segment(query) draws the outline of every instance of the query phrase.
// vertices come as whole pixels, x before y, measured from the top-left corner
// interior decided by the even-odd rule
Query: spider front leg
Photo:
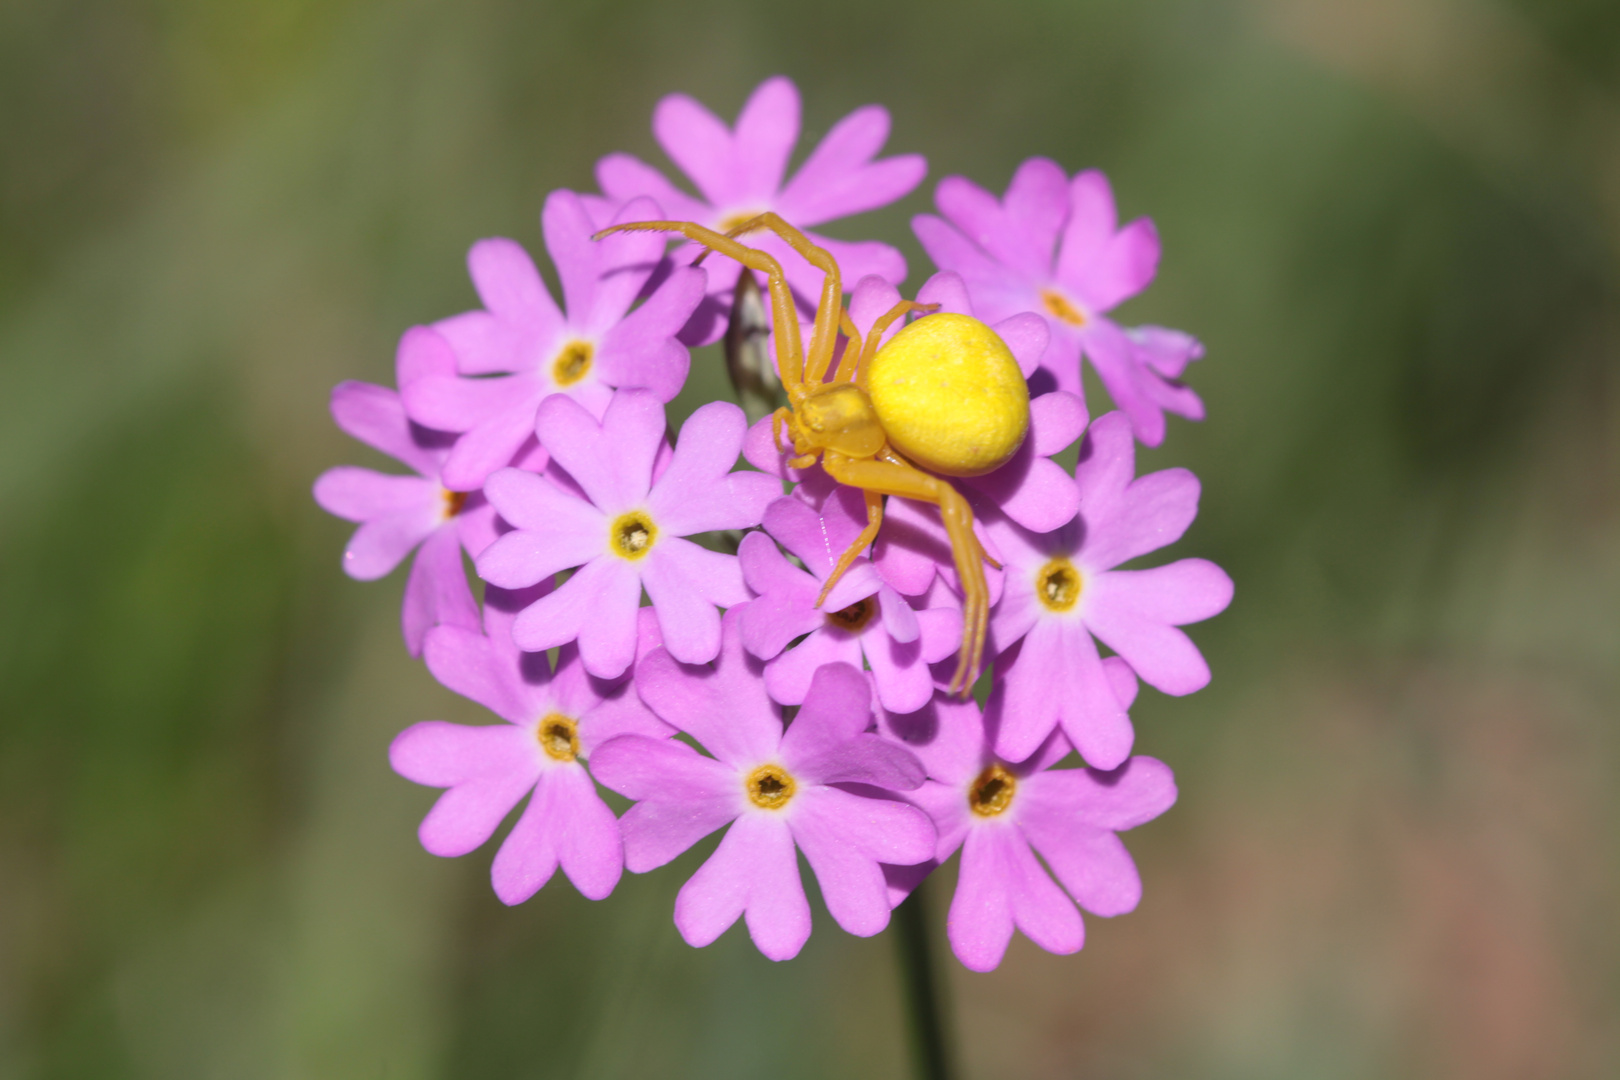
[[[963,594],[963,639],[957,668],[949,686],[950,692],[967,696],[979,674],[988,620],[989,595],[982,564],[983,552],[972,528],[972,511],[965,499],[946,481],[918,469],[894,455],[885,455],[887,460],[858,460],[830,451],[823,454],[823,467],[836,481],[878,495],[894,495],[938,505],[948,535]]]
[[[864,492],[867,514],[867,524],[855,540],[840,557],[821,589],[814,606],[819,609],[833,588],[859,555],[872,544],[881,525],[883,514],[883,495],[875,491],[868,490]]]

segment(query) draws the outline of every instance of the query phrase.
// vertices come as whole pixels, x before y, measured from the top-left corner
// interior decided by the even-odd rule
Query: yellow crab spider
[[[596,234],[596,240],[616,231],[665,231],[679,234],[768,276],[780,380],[790,404],[772,415],[773,439],[779,447],[784,428],[793,442],[792,468],[807,468],[818,460],[835,481],[864,491],[868,523],[823,584],[817,607],[855,559],[874,541],[883,516],[883,495],[898,496],[938,505],[949,539],[963,595],[963,640],[950,691],[968,694],[981,668],[989,605],[983,563],[991,561],[973,532],[972,510],[946,476],[981,476],[1010,460],[1027,435],[1030,411],[1027,385],[1009,349],[988,325],[969,317],[951,313],[929,314],[911,323],[879,348],[884,331],[910,311],[934,312],[936,306],[902,301],[873,323],[864,342],[843,305],[842,273],[832,255],[774,213],[765,213],[724,234],[692,222],[650,221],[619,224]],[[808,350],[803,349],[797,314],[781,266],[771,254],[739,243],[736,237],[761,228],[772,230],[825,275]],[[848,340],[841,361],[830,379],[828,374],[840,330]]]

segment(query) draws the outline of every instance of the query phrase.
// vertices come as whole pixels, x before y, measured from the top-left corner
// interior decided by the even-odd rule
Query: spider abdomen
[[[907,326],[875,354],[865,378],[867,392],[891,446],[919,466],[945,476],[974,476],[990,472],[1010,459],[1028,434],[1029,414],[1028,386],[1010,350],[989,326],[971,317],[948,312],[923,317]]]

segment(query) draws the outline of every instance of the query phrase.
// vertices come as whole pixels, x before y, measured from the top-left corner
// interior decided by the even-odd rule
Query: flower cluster
[[[890,203],[921,183],[926,165],[917,155],[878,158],[890,125],[882,107],[861,108],[835,125],[790,179],[783,178],[799,133],[799,97],[780,77],[758,87],[731,128],[684,95],[659,103],[653,133],[699,195],[623,153],[599,162],[600,194],[551,193],[541,214],[544,240],[562,287],[560,306],[522,246],[500,238],[474,244],[468,266],[483,307],[408,330],[399,344],[395,389],[345,382],[332,393],[332,414],[343,431],[404,463],[414,476],[339,466],[318,478],[314,497],[325,510],[359,524],[343,557],[351,577],[378,579],[415,551],[401,614],[406,645],[442,684],[488,708],[501,722],[472,727],[429,720],[405,729],[389,750],[396,772],[444,791],[419,828],[423,847],[442,857],[472,852],[527,798],[493,860],[493,889],[509,905],[528,899],[560,869],[585,897],[607,897],[625,869],[648,873],[723,829],[718,845],[679,892],[674,919],[687,942],[706,946],[740,918],[768,958],[794,957],[812,930],[797,854],[805,855],[833,921],[854,935],[874,935],[925,875],[962,850],[947,936],[958,958],[975,971],[997,966],[1016,928],[1050,952],[1074,953],[1084,942],[1080,908],[1105,917],[1133,909],[1141,883],[1118,834],[1163,813],[1176,798],[1169,768],[1131,751],[1138,679],[1172,696],[1202,688],[1210,672],[1181,626],[1218,614],[1232,596],[1228,576],[1200,558],[1125,569],[1182,536],[1197,512],[1198,480],[1181,468],[1135,476],[1134,445],[1162,441],[1166,412],[1201,418],[1200,400],[1178,380],[1201,346],[1173,329],[1119,326],[1109,312],[1149,283],[1158,262],[1158,235],[1145,218],[1119,228],[1107,180],[1038,158],[1024,163],[1001,199],[961,178],[946,178],[914,230],[938,268],[916,300],[991,326],[1029,385],[1029,428],[1015,454],[988,474],[955,480],[990,566],[986,704],[945,691],[963,642],[963,590],[938,508],[890,495],[876,537],[864,535],[875,495],[836,483],[818,464],[796,469],[765,418],[750,426],[738,405],[715,401],[694,410],[671,440],[665,408],[686,383],[690,345],[713,341],[725,327],[743,268],[647,231],[594,236],[614,224],[673,218],[726,232],[768,210],[803,228]],[[812,237],[852,280],[845,327],[885,341],[906,324],[876,325],[897,303],[906,263],[892,246]],[[745,239],[778,257],[806,314],[822,276],[774,233]],[[1081,393],[1080,358],[1091,364],[1119,410],[1091,420]],[[840,573],[838,560],[860,537],[871,540]],[[631,801],[616,817],[598,785]],[[1053,459],[1079,443],[1073,469]],[[477,600],[463,552],[484,584]]]

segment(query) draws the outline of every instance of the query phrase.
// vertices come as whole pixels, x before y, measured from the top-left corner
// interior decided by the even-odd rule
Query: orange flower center
[[[1064,322],[1077,327],[1086,326],[1087,318],[1075,303],[1056,289],[1048,288],[1041,290],[1040,294],[1043,306],[1049,314]]]
[[[792,776],[779,765],[767,764],[758,767],[747,778],[746,789],[753,804],[764,809],[776,810],[785,806],[795,793],[796,783]]]
[[[992,817],[1003,812],[1009,807],[1017,787],[1017,778],[1000,764],[992,764],[985,769],[969,788],[968,801],[971,810],[981,817]]]
[[[562,762],[570,762],[576,759],[580,750],[576,720],[553,712],[543,719],[537,729],[537,738],[544,752],[552,759]]]

